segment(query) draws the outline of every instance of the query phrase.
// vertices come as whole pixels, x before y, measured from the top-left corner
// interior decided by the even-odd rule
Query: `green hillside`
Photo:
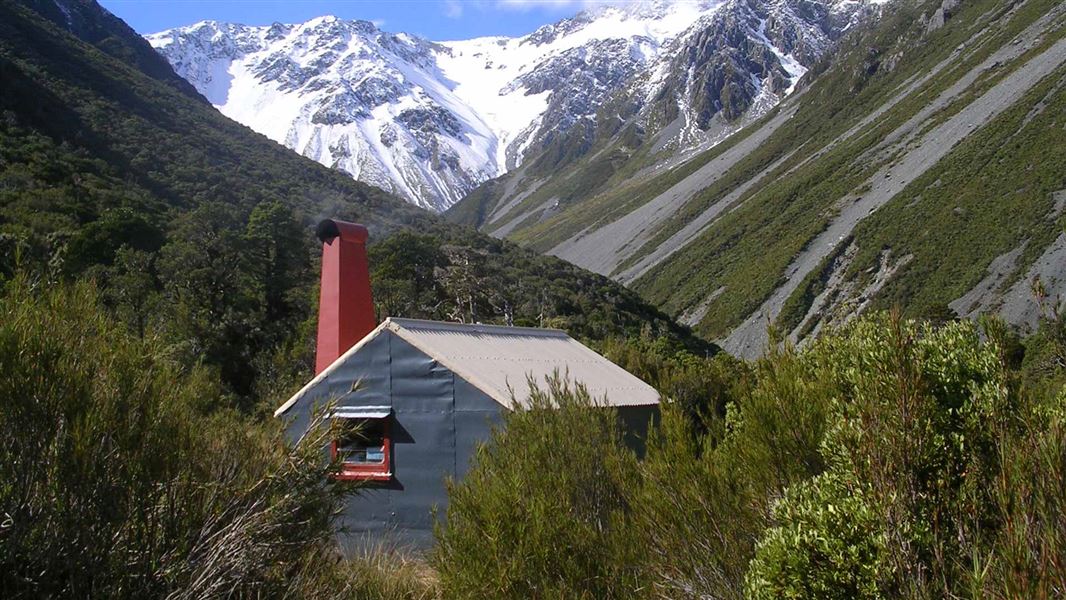
[[[1066,279],[1062,268],[1049,268],[1061,251],[1061,190],[1066,189],[1063,76],[1066,72],[1064,6],[1051,0],[902,3],[889,4],[880,20],[843,38],[838,50],[807,76],[801,89],[769,114],[714,147],[675,166],[632,137],[612,137],[598,150],[561,168],[545,183],[521,171],[476,192],[449,212],[450,217],[621,280],[704,335],[721,340],[729,351],[751,356],[763,350],[767,320],[776,322],[798,339],[865,309],[901,305],[908,315],[1000,313],[1018,326],[1033,327],[1039,310],[1021,285],[1039,275],[1044,283]],[[1049,293],[1066,291],[1052,283]]]
[[[27,4],[0,1],[0,236],[0,275],[26,269],[47,280],[93,277],[102,287],[106,303],[138,332],[163,329],[184,361],[217,367],[224,382],[245,404],[265,395],[278,395],[306,377],[310,359],[318,252],[311,227],[327,215],[368,224],[375,243],[404,230],[409,244],[384,244],[373,250],[380,314],[557,325],[594,342],[621,335],[657,334],[700,353],[712,349],[620,285],[556,259],[542,257],[459,226],[453,226],[386,193],[314,163],[222,116],[180,78],[127,26],[91,1],[75,2],[71,18],[49,1]],[[406,302],[397,302],[412,272],[426,268],[424,288]]]
[[[1054,2],[1030,2],[1005,16],[997,2],[969,4],[949,26],[927,39],[916,56],[904,54],[895,67],[866,83],[841,76],[858,71],[862,46],[843,57],[845,62],[816,82],[803,99],[795,116],[738,169],[737,182],[755,176],[759,168],[793,151],[797,140],[811,140],[761,181],[766,182],[738,201],[739,207],[675,255],[661,270],[643,276],[635,286],[673,310],[686,310],[721,286],[743,293],[722,295],[700,322],[701,331],[720,337],[758,308],[777,286],[789,263],[830,224],[842,198],[862,196],[868,180],[885,165],[902,159],[905,150],[857,161],[950,86],[1056,6]],[[982,128],[969,135],[936,164],[856,228],[853,241],[860,250],[846,273],[859,290],[868,287],[884,253],[896,257],[913,256],[877,295],[876,306],[900,303],[913,315],[958,298],[982,279],[986,265],[1027,238],[1033,239],[1017,272],[1023,273],[1062,230],[1055,220],[1045,218],[1053,209],[1053,192],[1066,186],[1062,126],[1066,98],[1057,82],[1066,70],[1060,63],[1058,69]],[[1062,39],[1064,31],[1059,26],[1010,63],[988,73],[922,125],[928,129],[959,113],[968,103]],[[811,160],[813,151],[828,146],[864,115],[874,111],[909,80],[929,71],[936,74],[920,89],[888,110],[867,130]],[[705,191],[629,260],[635,261],[729,188],[726,182],[721,192]],[[918,47],[914,15],[903,12],[895,26],[883,29],[871,46],[892,48],[887,41]],[[932,68],[969,39],[966,52],[937,73]],[[855,97],[845,93],[862,82],[863,88]],[[1042,100],[1048,109],[1030,115]],[[844,103],[856,116],[847,119]]]

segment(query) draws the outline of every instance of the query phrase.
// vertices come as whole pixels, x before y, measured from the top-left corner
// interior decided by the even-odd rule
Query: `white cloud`
[[[446,17],[454,19],[460,18],[463,14],[463,4],[458,0],[445,0],[444,5],[444,12]]]
[[[572,6],[587,7],[596,3],[589,0],[498,0],[497,5],[504,8],[522,10],[528,10],[534,8],[549,8],[554,9],[567,8]]]
[[[384,27],[386,23],[386,19],[382,19],[378,18],[380,19],[372,19],[371,22],[379,29]]]
[[[496,0],[496,6],[503,8],[523,11],[535,8],[562,9],[571,7],[585,9],[608,5],[626,5],[641,4],[649,0]],[[669,0],[673,2],[694,2],[699,0]]]
[[[550,11],[577,10],[586,9],[608,5],[629,5],[645,3],[650,0],[442,0],[445,17],[456,19],[461,18],[464,14],[466,8],[475,8],[481,11],[494,9],[524,11],[539,9],[545,9]],[[696,2],[700,0],[667,0],[671,2]]]

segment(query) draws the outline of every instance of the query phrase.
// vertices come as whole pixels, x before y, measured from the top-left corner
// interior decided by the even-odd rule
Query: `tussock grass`
[[[395,548],[377,546],[345,559],[340,563],[338,571],[345,583],[345,594],[351,597],[369,600],[436,600],[442,598],[439,575],[426,557]]]

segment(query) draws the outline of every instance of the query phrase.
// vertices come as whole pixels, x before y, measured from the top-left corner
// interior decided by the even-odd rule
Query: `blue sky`
[[[343,18],[376,21],[385,31],[413,33],[432,40],[441,41],[491,35],[519,35],[531,32],[539,26],[576,13],[583,8],[597,3],[616,0],[269,0],[100,0],[101,4],[142,34],[151,33],[208,19],[255,25],[277,22],[294,23],[329,14]]]

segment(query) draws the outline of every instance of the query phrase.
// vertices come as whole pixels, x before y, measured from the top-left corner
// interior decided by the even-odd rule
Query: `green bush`
[[[158,336],[135,337],[105,314],[92,284],[49,286],[20,276],[6,283],[0,300],[0,596],[15,597],[204,598],[230,596],[276,596],[302,594],[312,577],[310,568],[331,564],[334,513],[347,490],[332,485],[319,451],[326,428],[317,428],[299,447],[288,447],[276,423],[254,424],[232,414],[208,412],[220,392],[216,375],[202,368],[181,369]]]
[[[634,454],[624,446],[614,410],[598,406],[585,389],[555,376],[543,390],[532,382],[531,408],[508,413],[504,426],[495,430],[489,442],[478,451],[472,468],[462,481],[451,485],[446,527],[437,528],[438,547],[434,559],[445,598],[619,598],[632,596],[639,584],[635,558],[643,551],[628,538],[629,494],[636,476],[637,462]]]
[[[1022,390],[1008,368],[993,326],[982,331],[971,321],[952,323],[938,328],[880,314],[826,337],[808,352],[832,362],[840,392],[831,403],[832,423],[821,449],[828,470],[811,480],[793,486],[774,510],[775,525],[762,536],[745,582],[752,598],[789,597],[1048,597],[1062,592],[1064,466],[1061,415],[1062,396],[1049,402]]]
[[[802,349],[779,348],[719,381],[746,381],[727,390],[727,417],[693,421],[681,402],[664,403],[661,426],[651,438],[627,517],[643,551],[637,558],[645,595],[660,598],[1058,597],[1066,588],[1066,527],[1066,426],[1066,401],[1054,321],[1024,345],[1030,354],[1021,360],[1017,338],[999,321],[949,323],[941,326],[902,320],[898,315],[875,314],[825,334]],[[626,344],[636,355],[613,354],[660,385],[673,367]]]
[[[773,519],[785,525],[770,529],[759,543],[746,580],[746,595],[754,599],[801,598],[836,599],[872,599],[881,597],[878,585],[884,560],[884,545],[876,514],[867,502],[861,486],[840,476],[839,471],[831,470],[810,480],[801,482],[789,489],[784,499],[773,507]]]
[[[1060,597],[1066,592],[1066,407],[1058,319],[1021,346],[999,322],[924,325],[887,315],[866,316],[797,350],[786,346],[749,365],[721,356],[702,358],[657,342],[608,343],[608,352],[682,400],[667,400],[642,462],[624,444],[617,414],[559,376],[534,389],[531,409],[514,411],[479,451],[469,476],[450,486],[450,505],[430,564],[384,553],[341,559],[333,548],[333,515],[348,490],[331,484],[320,450],[328,432],[322,427],[296,448],[287,446],[276,422],[259,423],[222,406],[217,373],[206,367],[183,367],[184,352],[167,345],[149,322],[136,334],[108,315],[93,284],[43,284],[18,275],[0,291],[0,593],[5,597],[353,597],[390,599],[463,598],[691,598]]]
[[[1066,389],[1059,394],[1038,396],[1021,418],[1021,426],[1001,444],[1003,468],[989,486],[1000,525],[995,531],[985,533],[982,545],[968,552],[976,558],[971,561],[963,581],[971,597],[1027,598],[1053,598],[1066,596]]]
[[[756,541],[768,524],[771,502],[789,486],[821,472],[823,467],[818,448],[823,435],[827,403],[834,387],[827,381],[812,375],[817,365],[809,356],[789,349],[774,353],[753,365],[754,387],[740,389],[732,399],[725,421],[703,427],[705,434],[695,431],[680,405],[669,403],[663,407],[662,428],[651,440],[641,471],[643,476],[638,501],[634,502],[634,518],[645,554],[643,567],[658,598],[740,598],[743,594],[742,584]],[[747,367],[741,367],[739,372],[747,376]]]

